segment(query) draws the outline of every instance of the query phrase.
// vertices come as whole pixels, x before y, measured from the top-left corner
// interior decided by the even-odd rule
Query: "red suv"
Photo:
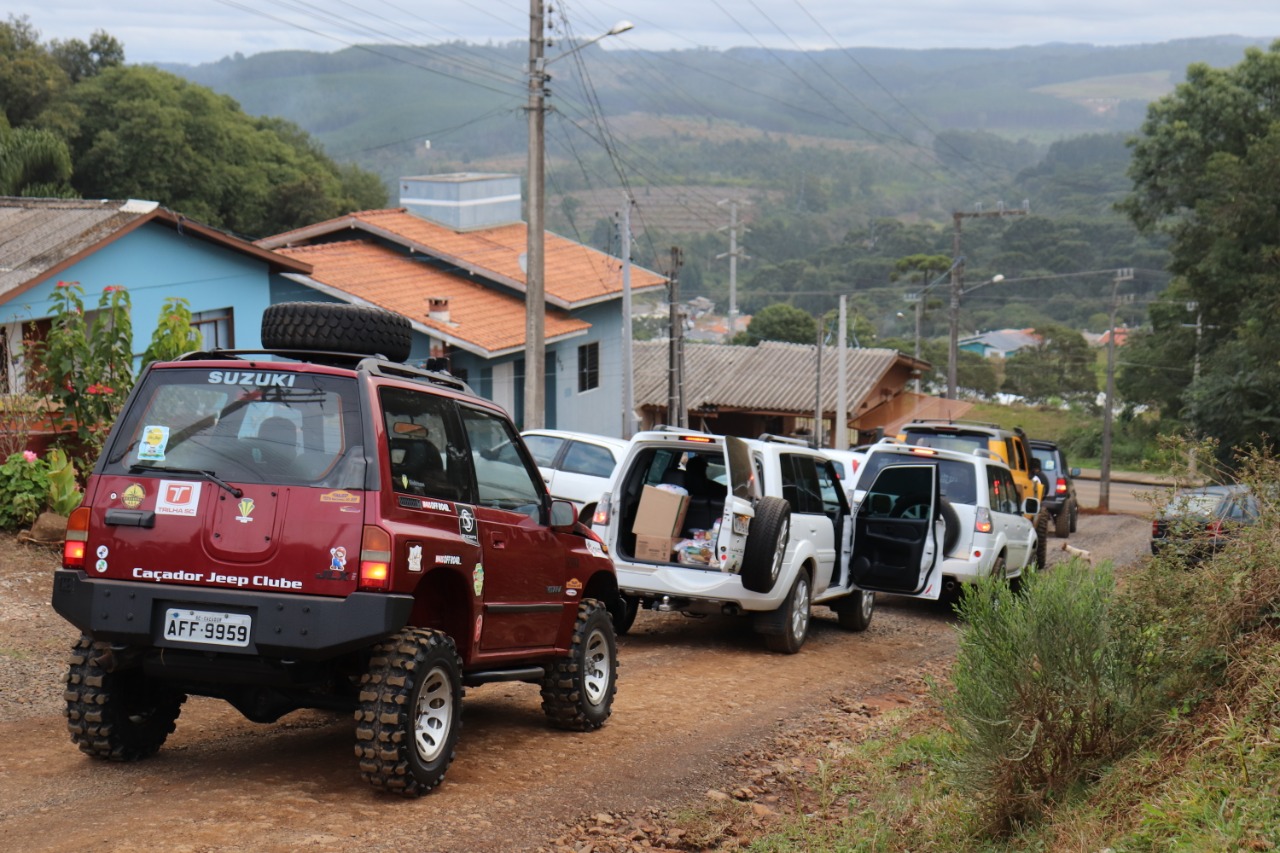
[[[361,306],[290,302],[267,309],[263,324],[264,352],[214,351],[148,367],[116,423],[86,485],[84,503],[70,519],[52,605],[84,633],[70,658],[66,709],[72,741],[96,759],[133,760],[155,754],[173,728],[187,694],[223,698],[252,721],[270,722],[298,708],[327,708],[353,711],[359,770],[372,785],[413,796],[437,786],[455,754],[464,685],[519,680],[541,685],[542,707],[555,726],[582,731],[599,728],[611,713],[617,673],[615,636],[606,606],[619,600],[616,578],[598,539],[578,522],[571,503],[550,500],[537,468],[505,412],[450,375],[406,366],[410,327],[404,317]]]

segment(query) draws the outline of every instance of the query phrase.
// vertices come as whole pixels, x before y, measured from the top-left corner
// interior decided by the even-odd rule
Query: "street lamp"
[[[523,429],[543,428],[545,415],[545,119],[548,76],[546,68],[550,63],[579,51],[603,38],[625,32],[633,28],[631,22],[621,21],[609,30],[549,59],[544,59],[544,0],[530,0],[530,43],[528,84],[529,140],[528,153],[529,193],[527,218],[526,285],[526,327]]]

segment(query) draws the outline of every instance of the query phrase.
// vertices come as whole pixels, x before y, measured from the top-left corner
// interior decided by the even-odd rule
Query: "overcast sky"
[[[625,19],[636,27],[605,46],[659,49],[719,48],[764,45],[772,48],[945,47],[995,48],[1061,42],[1106,45],[1148,43],[1211,35],[1280,37],[1280,0],[719,0],[557,0],[552,5],[566,17],[578,38],[588,38]],[[92,32],[102,28],[123,43],[128,62],[210,62],[238,52],[248,55],[272,50],[297,49],[331,52],[354,43],[506,42],[528,39],[528,0],[310,0],[111,0],[9,0],[2,15],[28,16],[44,40],[77,38],[87,41]]]

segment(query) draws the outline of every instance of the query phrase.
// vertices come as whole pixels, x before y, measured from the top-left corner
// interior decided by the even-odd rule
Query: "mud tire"
[[[361,677],[355,721],[355,752],[363,778],[375,787],[408,797],[417,797],[435,788],[443,779],[455,753],[460,730],[463,691],[461,679],[462,663],[452,639],[441,631],[406,628],[374,647],[366,672]]]
[[[617,686],[618,659],[613,622],[604,604],[594,598],[579,602],[570,654],[558,660],[550,667],[542,685],[542,709],[554,727],[573,731],[590,731],[600,728],[610,715]]]
[[[1066,504],[1064,504],[1055,519],[1055,535],[1060,538],[1069,538],[1071,523],[1070,515],[1071,517],[1070,507]]]
[[[772,591],[781,574],[789,537],[791,507],[787,500],[776,497],[764,497],[757,503],[746,541],[741,574],[742,585],[746,590],[764,594]]]
[[[263,313],[261,325],[261,343],[268,349],[320,350],[358,355],[378,355],[390,361],[403,362],[409,357],[412,343],[412,328],[407,317],[374,307],[341,303],[305,302],[272,304]]]
[[[67,725],[72,740],[85,754],[98,759],[123,762],[140,760],[154,755],[173,731],[186,695],[147,678],[141,668],[114,670],[108,667],[113,654],[110,644],[82,636],[70,654],[65,693]]]

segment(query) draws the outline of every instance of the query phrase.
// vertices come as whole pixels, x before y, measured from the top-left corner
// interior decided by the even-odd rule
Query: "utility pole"
[[[847,347],[847,303],[845,294],[841,294],[839,300],[839,335],[837,349],[838,364],[837,377],[837,398],[835,418],[833,447],[843,450],[848,448],[848,400],[846,351]]]
[[[530,0],[529,70],[528,89],[528,201],[527,212],[525,365],[523,429],[543,428],[545,413],[545,256],[545,159],[544,154],[545,102],[547,77],[544,59],[544,17],[543,0]]]
[[[731,341],[737,331],[737,318],[738,314],[736,293],[737,261],[739,256],[748,257],[739,251],[737,243],[738,226],[737,221],[738,206],[739,202],[733,199],[725,199],[717,202],[717,205],[729,204],[730,216],[730,223],[727,229],[723,227],[717,230],[728,230],[730,238],[730,248],[729,252],[716,255],[716,260],[729,258],[729,288],[728,337]],[[747,233],[745,227],[742,232]]]
[[[816,360],[815,400],[814,417],[814,427],[811,437],[812,444],[815,449],[822,448],[823,420],[822,393],[822,362],[825,326],[825,319],[820,317],[817,331]]]
[[[1109,501],[1111,462],[1113,410],[1114,397],[1115,337],[1116,315],[1119,303],[1118,298],[1118,289],[1121,282],[1133,280],[1133,268],[1123,268],[1115,271],[1113,282],[1109,320],[1106,387],[1102,442],[1098,509],[1104,513],[1109,512]]]
[[[953,236],[953,266],[951,272],[951,292],[949,312],[949,344],[947,382],[947,399],[956,399],[957,393],[958,338],[959,330],[959,316],[960,300],[963,290],[964,263],[961,254],[962,221],[966,218],[988,218],[1029,214],[1029,204],[1025,202],[1023,208],[1015,209],[1006,209],[1002,206],[994,211],[953,212],[954,227]]]
[[[671,268],[669,280],[669,365],[668,392],[668,423],[673,426],[682,427],[686,425],[683,395],[683,326],[679,304],[679,269],[682,264],[682,253],[678,247],[671,247]]]
[[[631,232],[630,217],[633,201],[628,194],[623,210],[621,225],[621,246],[623,290],[622,298],[621,360],[622,364],[622,389],[623,405],[621,438],[630,439],[635,432],[633,350],[632,300],[631,281]]]

